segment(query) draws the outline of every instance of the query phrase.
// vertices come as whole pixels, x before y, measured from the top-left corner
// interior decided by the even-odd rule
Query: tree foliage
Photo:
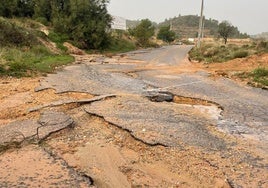
[[[70,40],[74,40],[74,41],[79,47],[91,49],[102,49],[106,47],[109,43],[109,35],[108,30],[109,30],[112,19],[107,10],[107,6],[108,0],[1,0],[0,9],[0,16],[7,17],[32,17],[40,21],[42,20],[44,24],[45,23],[49,22],[54,28],[56,32],[68,35]]]
[[[22,46],[31,46],[35,44],[38,44],[38,41],[35,35],[31,34],[28,30],[13,23],[1,17],[0,18],[0,47],[11,46],[21,47]]]
[[[143,46],[147,46],[149,43],[149,39],[154,35],[155,29],[155,28],[152,23],[149,19],[145,19],[140,21],[142,22],[134,28],[130,30],[130,34],[131,34],[135,37],[139,44],[139,45]]]
[[[220,35],[224,40],[225,45],[226,44],[229,37],[233,34],[234,30],[234,28],[231,23],[228,22],[228,21],[224,21],[219,24],[219,29],[218,31]]]
[[[32,17],[34,13],[34,1],[32,0],[1,0],[0,7],[0,16],[9,18],[14,17]]]
[[[167,42],[171,43],[170,42],[174,41],[176,36],[175,32],[170,30],[170,26],[162,26],[159,31],[157,35],[157,39],[163,40],[163,41]]]
[[[45,19],[46,22],[50,22],[52,17],[52,12],[51,1],[49,0],[35,0],[34,14],[34,18],[41,18]]]
[[[111,16],[107,12],[106,6],[107,0],[93,0],[89,1],[81,0],[77,0],[75,1],[70,1],[70,15],[67,19],[67,24],[63,26],[68,28],[65,30],[69,32],[72,39],[80,44],[80,47],[82,47],[94,49],[98,49],[107,47],[109,43],[109,35],[106,31],[110,28],[110,24],[112,20]],[[63,10],[63,14],[66,15],[65,10]]]

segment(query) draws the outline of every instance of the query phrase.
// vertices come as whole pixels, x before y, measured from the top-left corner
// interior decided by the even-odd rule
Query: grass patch
[[[235,51],[233,55],[234,59],[237,58],[243,58],[248,56],[249,54],[249,52],[247,51],[236,51],[236,53]]]
[[[69,38],[68,36],[64,34],[60,34],[52,31],[51,30],[48,36],[49,40],[50,40],[55,43],[56,43],[57,48],[58,48],[65,52],[69,49],[62,44],[67,41]]]
[[[252,80],[249,83],[254,86],[257,87],[268,86],[268,70],[267,68],[259,67],[250,72],[242,72],[235,75],[236,76],[244,80],[245,79]]]
[[[260,53],[268,53],[268,41],[260,41],[256,46],[256,47]]]
[[[105,52],[116,53],[122,53],[135,50],[136,48],[135,44],[132,42],[125,39],[114,38],[111,43],[108,49],[105,50]]]
[[[0,57],[0,75],[5,76],[15,76],[13,77],[31,76],[40,73],[51,73],[56,67],[70,63],[74,61],[74,57],[67,55],[56,55],[51,53],[48,49],[43,46],[39,45],[40,46],[36,46],[29,48],[1,48],[0,51],[1,56]]]
[[[251,75],[252,76],[254,81],[263,85],[268,86],[268,69],[264,68],[258,68],[254,70]]]
[[[194,60],[201,62],[202,61],[208,63],[216,62],[219,63],[228,61],[233,59],[240,58],[244,58],[250,55],[258,53],[264,49],[263,47],[257,47],[257,44],[254,43],[246,45],[240,46],[233,44],[226,45],[214,44],[202,44],[200,48],[193,48],[189,53],[191,59]]]

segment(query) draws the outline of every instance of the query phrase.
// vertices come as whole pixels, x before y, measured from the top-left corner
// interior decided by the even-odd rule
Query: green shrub
[[[234,44],[230,44],[226,46],[220,45],[207,44],[203,44],[199,49],[195,47],[189,52],[190,58],[194,60],[203,61],[207,63],[216,62],[224,62],[237,58],[241,58],[246,57],[255,52],[250,48],[250,46],[249,45],[245,45],[241,47],[238,46]]]
[[[253,75],[256,77],[263,77],[268,76],[268,69],[262,68],[258,68],[253,71]]]
[[[235,53],[234,51],[233,57],[236,58],[243,58],[248,56],[249,55],[248,51],[236,51]]]
[[[122,53],[134,50],[136,49],[136,47],[134,43],[130,41],[123,39],[113,39],[111,43],[106,51],[114,53]]]
[[[62,44],[67,41],[69,39],[68,35],[64,34],[60,34],[52,31],[51,30],[48,36],[48,37],[52,42],[56,43],[57,48],[61,49],[62,51],[66,51],[68,50],[67,47],[66,47]]]
[[[258,52],[268,52],[268,41],[262,41],[258,43],[256,49],[257,47]]]
[[[42,46],[35,46],[31,48],[6,48],[1,50],[1,62],[6,62],[1,64],[0,65],[0,75],[5,75],[19,77],[26,76],[30,76],[39,72],[44,73],[48,73],[52,72],[56,67],[70,63],[74,61],[74,57],[67,55],[56,55],[51,53],[46,47]]]
[[[208,48],[204,53],[204,57],[212,57],[216,55],[218,52],[219,54],[219,49],[216,47],[210,47],[212,48]]]
[[[19,26],[14,23],[11,22],[6,19],[0,17],[0,47],[7,46],[31,46],[37,44],[38,42],[37,38],[28,30]]]
[[[37,17],[35,20],[38,22],[42,23],[43,25],[48,26],[49,24],[48,20],[44,17]]]
[[[264,68],[259,68],[255,69],[252,73],[253,79],[254,81],[266,86],[268,86],[268,69]]]

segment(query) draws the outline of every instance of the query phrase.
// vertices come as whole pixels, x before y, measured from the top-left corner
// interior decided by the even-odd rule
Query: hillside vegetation
[[[248,44],[238,44],[230,43],[227,45],[223,45],[220,43],[202,43],[201,48],[194,48],[190,51],[189,56],[192,61],[203,62],[201,63],[207,64],[207,68],[208,67],[213,64],[217,67],[217,63],[219,67],[219,72],[224,76],[228,75],[232,77],[238,78],[242,80],[248,80],[249,84],[254,86],[263,88],[263,87],[267,88],[268,84],[268,63],[267,65],[268,42],[262,41],[258,42],[248,42]],[[235,69],[235,74],[231,73],[232,68]],[[239,60],[238,58],[244,58]],[[232,67],[236,65],[238,67]],[[243,69],[247,68],[247,70]]]
[[[158,25],[160,26],[158,27],[171,25],[172,26],[172,30],[176,33],[179,38],[193,38],[197,37],[198,33],[199,21],[200,17],[196,15],[187,15],[185,16],[180,16],[169,19],[167,19],[163,22]],[[205,19],[204,26],[204,37],[217,37],[219,36],[218,31],[219,23],[217,20],[213,19]],[[233,29],[232,37],[235,38],[246,38],[249,36],[246,34],[244,34],[239,31],[237,27],[234,26]]]
[[[136,48],[133,42],[126,37],[121,37],[121,35],[113,36],[113,32],[110,32],[110,26],[112,19],[106,8],[108,0],[88,0],[90,1],[78,0],[75,1],[67,0],[56,1],[52,0],[1,0],[0,9],[0,76],[14,76],[18,77],[25,76],[30,76],[38,74],[51,72],[57,67],[74,61],[74,58],[66,53],[67,50],[63,43],[68,42],[80,48],[90,51],[109,51],[114,52],[132,50]]]
[[[42,32],[40,30],[41,25],[31,20],[25,19],[7,19],[0,17],[0,76],[13,76],[17,77],[26,76],[30,76],[42,73],[48,73],[52,72],[55,68],[61,65],[67,64],[74,61],[72,56],[65,54],[65,52],[59,50],[60,53],[55,53],[45,46],[41,41],[45,41],[49,42],[48,37]]]

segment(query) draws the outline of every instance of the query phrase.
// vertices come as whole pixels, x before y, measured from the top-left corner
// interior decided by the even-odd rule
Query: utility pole
[[[203,16],[203,22],[202,29],[201,42],[204,37],[204,33],[205,23],[205,16]]]
[[[203,27],[203,20],[204,22],[203,18],[203,14],[204,4],[204,0],[202,0],[201,9],[200,19],[199,24],[198,40],[197,47],[200,48],[201,43],[201,39]]]
[[[170,29],[172,32],[173,28],[173,24],[171,19],[170,21]]]

